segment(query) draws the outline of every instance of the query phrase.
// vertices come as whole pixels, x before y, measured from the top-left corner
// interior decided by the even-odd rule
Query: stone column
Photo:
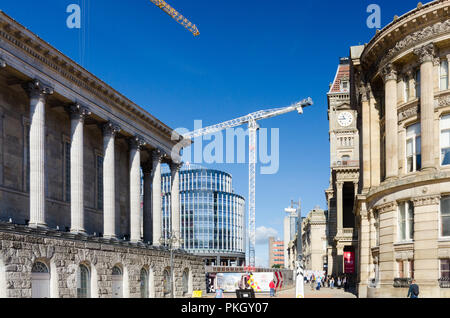
[[[434,147],[434,98],[433,69],[434,49],[434,45],[431,43],[413,51],[419,57],[420,65],[421,82],[420,85],[421,90],[420,103],[421,136],[422,169],[423,170],[436,170]]]
[[[439,293],[432,294],[439,290],[437,279],[439,278],[439,239],[439,230],[440,232],[439,219],[440,195],[430,195],[426,196],[413,198],[414,210],[414,277],[421,288],[423,295],[427,294],[430,297],[439,297]]]
[[[396,266],[394,254],[394,243],[396,239],[394,228],[397,222],[396,223],[397,202],[389,202],[378,207],[379,219],[380,242],[379,257],[380,285],[385,288],[392,288],[393,280],[396,274]]]
[[[370,160],[371,156],[370,139],[370,105],[368,93],[369,88],[363,82],[360,89],[361,91],[362,115],[362,145],[363,181],[363,190],[366,190],[370,188],[371,182]]]
[[[381,142],[380,135],[380,125],[379,112],[376,106],[377,103],[372,91],[370,89],[369,93],[370,113],[370,161],[371,183],[371,187],[376,187],[380,185],[380,160],[381,156],[380,147]]]
[[[30,131],[29,135],[30,169],[30,216],[29,227],[46,227],[45,202],[45,178],[46,174],[45,167],[45,146],[46,142],[45,123],[45,109],[46,97],[53,93],[53,89],[45,85],[36,79],[35,81],[27,83],[25,87],[29,95],[30,101]]]
[[[175,248],[179,248],[181,246],[179,241],[181,237],[180,224],[180,194],[179,196],[180,188],[180,184],[179,180],[180,170],[182,164],[176,163],[170,163],[171,175],[171,221],[172,227],[171,232],[173,237],[174,235],[177,239],[174,245]]]
[[[140,170],[141,162],[141,149],[146,143],[139,137],[135,137],[130,140],[130,163],[129,161],[130,167],[130,241],[134,243],[141,242],[141,219],[140,215],[141,209],[141,174]]]
[[[104,232],[103,236],[106,238],[116,238],[116,208],[115,173],[115,136],[121,129],[117,126],[110,122],[103,126],[103,139],[104,149],[103,172],[103,192],[104,190],[103,201],[104,227]]]
[[[149,242],[153,243],[152,214],[152,165],[153,165],[151,161],[148,161],[142,166],[143,172],[144,191],[143,214],[143,234],[145,243]]]
[[[337,191],[337,203],[336,201],[337,207],[337,235],[342,235],[343,233],[343,186],[344,182],[338,181],[337,183],[336,181]]]
[[[368,214],[365,202],[362,202],[360,210],[360,231],[358,248],[359,250],[359,284],[358,289],[359,293],[359,297],[364,297],[367,293],[367,287],[369,279],[370,271],[370,225],[368,217]]]
[[[153,230],[153,246],[159,246],[161,245],[159,241],[162,236],[162,214],[161,179],[161,171],[162,155],[160,151],[154,151],[152,154],[153,165],[152,169],[153,173],[152,184],[152,208]]]
[[[392,64],[388,64],[382,71],[384,83],[385,83],[385,123],[386,145],[385,147],[386,151],[386,179],[396,178],[398,175],[398,138],[397,134],[398,128],[397,101],[397,72]]]
[[[91,115],[88,109],[77,104],[70,106],[71,130],[70,168],[70,181],[71,215],[71,232],[85,234],[84,209],[84,120],[86,116]]]

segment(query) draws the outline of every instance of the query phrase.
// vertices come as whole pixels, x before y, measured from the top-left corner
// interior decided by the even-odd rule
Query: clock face
[[[343,112],[338,115],[338,121],[339,125],[343,127],[347,127],[351,125],[353,121],[353,115],[349,112]]]

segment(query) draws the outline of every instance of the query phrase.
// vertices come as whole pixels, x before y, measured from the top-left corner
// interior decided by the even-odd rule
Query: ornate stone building
[[[357,219],[359,246],[359,297],[405,297],[410,279],[415,278],[421,289],[421,297],[450,297],[449,280],[450,270],[450,103],[449,76],[450,42],[450,0],[439,0],[422,5],[400,17],[396,16],[392,22],[376,34],[367,45],[351,48],[351,75],[352,89],[351,100],[358,112],[358,122],[361,134],[361,186],[354,208]]]
[[[327,221],[326,212],[318,207],[310,211],[306,218],[303,219],[302,224],[302,241],[303,245],[304,267],[305,270],[316,271],[326,271],[327,261],[327,247],[328,243],[327,232]]]
[[[170,273],[174,273],[174,294],[181,297],[196,289],[204,290],[204,269],[201,258],[176,251],[172,268],[167,249],[161,246],[161,164],[169,164],[175,181],[172,190],[172,234],[179,238],[180,227],[178,174],[180,165],[179,151],[172,152],[173,146],[183,139],[167,126],[5,14],[0,11],[0,297],[163,297],[171,292]],[[143,217],[141,215],[141,170],[143,174],[144,198]],[[172,239],[173,246],[177,248],[180,242]]]
[[[353,212],[354,198],[358,190],[359,180],[359,133],[356,119],[358,115],[357,111],[351,103],[350,96],[351,87],[349,58],[341,58],[338,67],[335,78],[328,93],[328,116],[330,128],[329,136],[330,142],[330,187],[326,191],[329,214],[328,221],[328,250],[327,254],[328,274],[339,275],[345,272],[344,267],[344,252],[355,254],[357,245],[357,232],[355,228],[355,218]]]

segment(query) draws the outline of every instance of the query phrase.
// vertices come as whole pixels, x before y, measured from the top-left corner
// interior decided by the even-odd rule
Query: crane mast
[[[299,102],[287,107],[264,110],[249,114],[241,117],[184,134],[182,138],[192,139],[231,128],[240,126],[244,124],[248,124],[249,134],[249,186],[248,209],[248,231],[249,253],[249,265],[255,268],[256,215],[256,175],[257,131],[259,128],[257,121],[274,117],[294,111],[298,111],[299,114],[303,114],[303,108],[314,104],[310,97]]]

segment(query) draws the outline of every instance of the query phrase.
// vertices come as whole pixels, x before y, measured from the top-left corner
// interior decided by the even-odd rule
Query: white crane
[[[307,98],[290,106],[286,107],[259,111],[242,117],[204,128],[184,134],[183,137],[191,140],[195,138],[231,128],[237,127],[248,123],[249,133],[249,186],[248,219],[249,225],[248,229],[249,245],[249,265],[254,268],[255,265],[255,212],[256,204],[255,200],[256,180],[256,157],[257,135],[256,133],[259,127],[257,121],[278,116],[295,111],[298,111],[299,114],[303,114],[303,108],[314,104],[311,98]]]

